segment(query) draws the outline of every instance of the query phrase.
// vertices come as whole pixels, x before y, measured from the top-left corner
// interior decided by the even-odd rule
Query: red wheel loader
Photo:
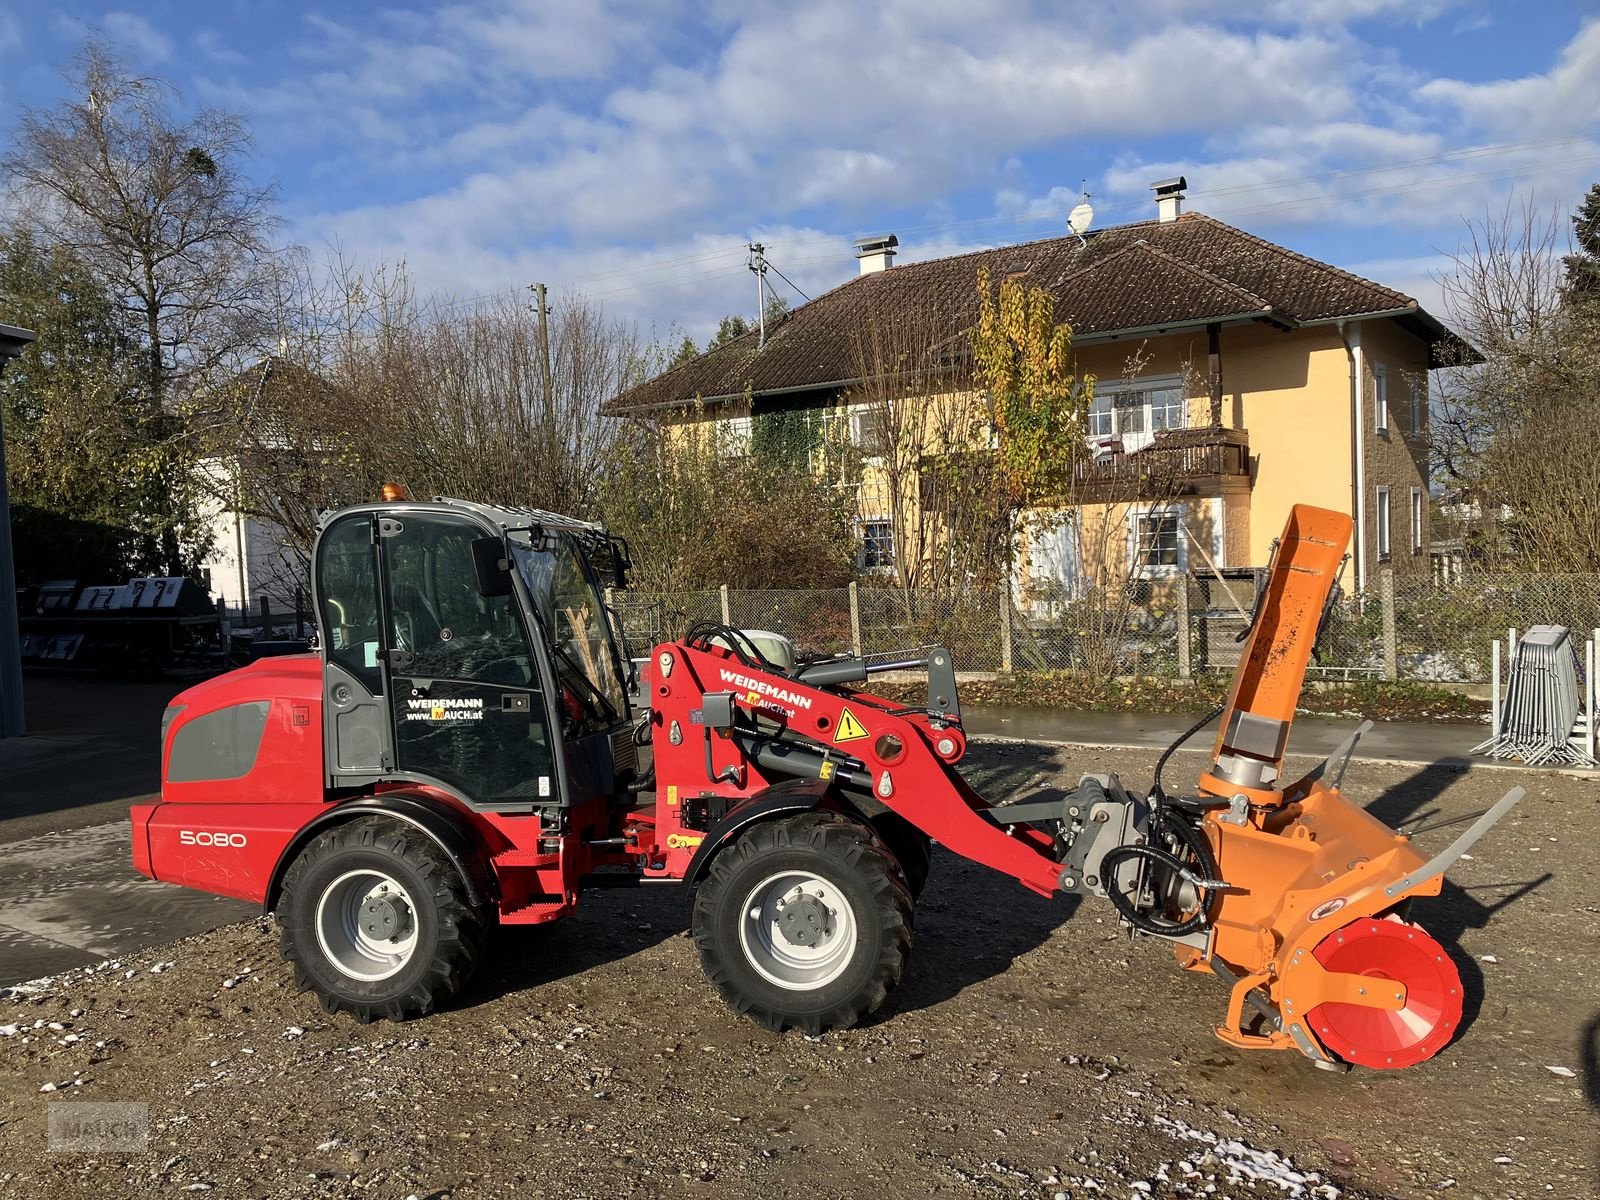
[[[1351,745],[1296,782],[1281,777],[1294,704],[1351,530],[1347,516],[1304,507],[1293,509],[1254,619],[1208,769],[1192,793],[1169,796],[1159,783],[1143,793],[1111,775],[1088,775],[1063,799],[996,804],[977,794],[957,771],[966,747],[951,653],[937,646],[889,662],[846,656],[797,661],[784,639],[708,624],[653,649],[636,669],[603,602],[604,586],[623,586],[628,551],[601,528],[553,514],[460,501],[396,500],[344,509],[323,519],[312,558],[318,651],[260,661],[182,692],[164,714],[162,800],[133,810],[134,863],[148,877],[260,903],[276,915],[298,986],[359,1020],[421,1016],[457,995],[481,957],[490,926],[549,922],[572,912],[586,887],[678,885],[692,895],[692,933],[706,975],[732,1007],[774,1030],[850,1026],[878,1008],[906,970],[931,839],[1042,894],[1076,893],[1106,900],[1132,934],[1171,942],[1182,967],[1212,973],[1227,989],[1222,1038],[1238,1048],[1293,1049],[1325,1066],[1405,1067],[1435,1054],[1455,1034],[1462,1010],[1461,984],[1446,951],[1407,916],[1412,897],[1438,893],[1443,871],[1517,801],[1519,789],[1431,859],[1345,797],[1338,786]],[[926,702],[907,706],[872,694],[870,677],[887,670],[927,672]]]

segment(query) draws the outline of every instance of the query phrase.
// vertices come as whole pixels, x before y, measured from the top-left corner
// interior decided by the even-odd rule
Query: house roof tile
[[[768,329],[764,348],[753,330],[614,397],[602,410],[617,415],[734,398],[743,394],[766,395],[841,387],[861,377],[858,333],[874,320],[887,323],[914,316],[932,342],[952,342],[976,324],[978,299],[975,281],[980,266],[996,278],[1018,275],[1055,295],[1057,317],[1070,323],[1078,340],[1191,324],[1264,320],[1285,326],[1378,314],[1399,316],[1418,337],[1436,347],[1454,337],[1410,296],[1282,247],[1202,214],[1188,213],[1171,222],[1147,221],[1090,232],[1085,238],[1059,237],[914,263],[852,279],[796,309]]]

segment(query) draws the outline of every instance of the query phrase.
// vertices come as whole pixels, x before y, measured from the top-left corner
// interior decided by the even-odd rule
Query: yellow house
[[[931,405],[942,391],[960,394],[965,336],[977,321],[977,271],[1042,287],[1054,295],[1056,318],[1072,325],[1078,373],[1098,380],[1086,430],[1090,454],[1075,472],[1075,519],[1038,532],[1024,554],[1030,572],[1066,579],[1082,569],[1087,532],[1115,520],[1127,528],[1112,539],[1112,572],[1145,579],[1265,565],[1293,502],[1347,511],[1360,532],[1343,582],[1359,590],[1387,567],[1402,575],[1429,571],[1428,376],[1432,368],[1472,359],[1474,353],[1408,296],[1182,207],[1181,179],[1158,185],[1157,219],[896,267],[893,235],[858,241],[859,276],[789,313],[762,335],[755,330],[613,398],[604,411],[671,421],[718,422],[728,441],[747,440],[765,417],[798,411],[832,415],[860,443],[880,417],[866,399],[891,393],[908,356],[947,374],[945,388],[921,386]],[[860,485],[864,566],[892,563],[899,522],[869,469]]]

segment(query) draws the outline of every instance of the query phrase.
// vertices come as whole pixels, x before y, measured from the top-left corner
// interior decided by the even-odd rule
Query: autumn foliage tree
[[[987,393],[995,435],[995,453],[1006,507],[1016,534],[1026,514],[1072,504],[1077,465],[1086,458],[1086,419],[1096,380],[1076,375],[1070,325],[1054,322],[1054,299],[1043,289],[1007,277],[995,288],[986,267],[978,275],[979,318],[971,340],[975,381]]]

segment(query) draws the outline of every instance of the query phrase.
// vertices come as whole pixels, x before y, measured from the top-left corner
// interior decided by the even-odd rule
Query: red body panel
[[[287,846],[304,825],[326,809],[319,798],[309,803],[242,804],[234,803],[164,803],[152,809],[142,827],[135,819],[135,839],[147,837],[154,878],[251,902],[264,903],[275,866]]]
[[[326,807],[323,773],[321,693],[323,670],[316,654],[269,658],[196,685],[175,697],[171,705],[180,709],[167,726],[162,751],[162,804],[132,809],[135,866],[149,877],[249,901],[263,903],[279,857],[298,831]],[[248,771],[237,778],[175,782],[169,777],[174,739],[192,721],[225,707],[266,700],[271,704],[255,757]]]
[[[209,803],[294,804],[322,798],[324,787],[322,726],[322,666],[317,654],[271,657],[196,685],[175,697],[171,705],[184,707],[167,729],[162,755],[162,800],[167,803]],[[231,705],[264,700],[272,702],[255,762],[247,774],[235,779],[175,783],[169,781],[170,756],[174,737],[183,726],[200,716]]]

